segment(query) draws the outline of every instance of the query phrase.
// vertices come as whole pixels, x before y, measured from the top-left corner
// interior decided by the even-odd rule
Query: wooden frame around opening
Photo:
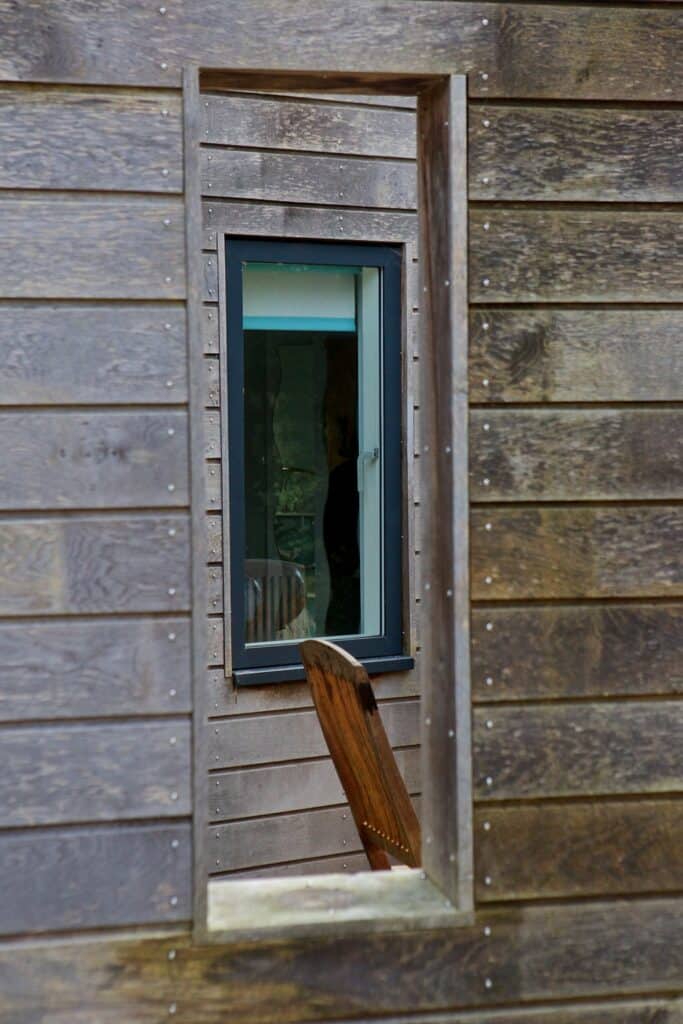
[[[468,459],[467,422],[467,243],[466,76],[331,74],[267,70],[237,71],[191,67],[184,71],[185,174],[193,546],[194,804],[194,925],[197,938],[264,937],[277,929],[315,931],[343,923],[339,913],[328,916],[341,900],[349,927],[422,927],[468,919],[472,911],[472,827],[469,638]],[[271,893],[277,906],[269,927],[242,928],[236,915],[207,931],[207,812],[205,751],[207,727],[206,670],[207,663],[204,482],[201,470],[204,450],[202,389],[201,280],[202,215],[199,164],[200,87],[216,89],[276,89],[292,91],[417,95],[421,320],[419,348],[422,411],[420,504],[423,534],[437,539],[429,545],[417,597],[423,605],[421,716],[423,872],[396,872],[383,878],[322,876],[308,882],[297,879],[259,880],[257,891],[264,894],[264,911]],[[255,898],[254,882],[224,881],[212,884],[230,888],[230,908]],[[305,922],[289,927],[286,908],[299,898],[304,886],[311,910]],[[251,901],[251,921],[259,915]]]

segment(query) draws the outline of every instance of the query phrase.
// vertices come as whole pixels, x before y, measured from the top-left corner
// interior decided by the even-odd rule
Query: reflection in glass
[[[376,268],[318,265],[250,263],[243,265],[246,551],[244,571],[247,644],[326,636],[378,635],[381,631],[382,536],[380,271]]]

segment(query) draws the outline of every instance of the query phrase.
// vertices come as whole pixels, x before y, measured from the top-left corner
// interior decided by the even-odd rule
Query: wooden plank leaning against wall
[[[4,242],[0,264],[0,427],[4,441],[0,466],[0,659],[4,668],[0,697],[0,887],[3,891],[0,932],[6,935],[189,920],[190,914],[190,678],[187,393],[180,102],[175,92],[13,85],[0,88],[0,212]]]

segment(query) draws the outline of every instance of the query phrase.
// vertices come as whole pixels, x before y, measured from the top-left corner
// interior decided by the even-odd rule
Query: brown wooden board
[[[190,915],[191,844],[189,823],[118,826],[107,826],[0,833],[0,883],[3,893],[0,934],[6,935],[179,921],[186,921]],[[0,1018],[4,1021],[3,998],[0,994]],[[13,1020],[31,1020],[20,1015]],[[50,969],[44,964],[46,978]]]
[[[6,339],[0,351],[0,405],[102,404],[154,404],[187,401],[185,333],[185,314],[181,306],[156,304],[131,305],[0,302],[0,335]]]
[[[182,164],[180,104],[176,93],[164,92],[70,88],[11,87],[0,89],[0,136],[4,140],[0,159],[0,188],[70,189],[147,192],[182,192]]]
[[[349,74],[335,77],[329,72],[355,69],[371,73],[368,81],[353,84],[356,92],[370,94],[372,77],[380,78],[380,89],[395,94],[404,90],[381,78],[381,72],[450,74],[471,72],[471,94],[480,96],[563,97],[606,99],[675,100],[683,97],[683,79],[678,61],[678,10],[592,5],[458,3],[424,0],[415,6],[395,0],[380,7],[357,0],[342,6],[330,0],[308,2],[304,11],[276,0],[260,3],[246,15],[240,0],[219,3],[207,0],[187,8],[141,7],[132,0],[99,10],[97,22],[91,21],[88,0],[60,0],[51,7],[49,23],[38,0],[22,3],[20,19],[8,7],[2,18],[0,76],[12,80],[179,86],[182,67],[191,61],[206,67],[324,69],[327,77],[299,75],[298,89],[344,91]],[[257,85],[261,88],[288,88],[288,83],[269,75]]]
[[[208,764],[210,768],[226,768],[327,756],[327,747],[314,711],[307,710],[275,715],[235,717],[224,721],[212,721],[207,746]],[[392,746],[414,745],[418,740],[418,702],[414,700],[402,700],[381,704],[380,710]]]
[[[681,1024],[683,1020],[683,1004],[677,996],[664,996],[650,1000],[631,999],[627,1001],[591,1002],[576,1005],[556,1004],[523,1009],[517,1008],[501,1010],[450,1012],[414,1017],[397,1017],[385,1018],[382,1024],[457,1024]]]
[[[679,409],[606,409],[476,410],[470,416],[470,452],[471,496],[473,501],[529,501],[675,499],[683,497],[683,407]]]
[[[20,197],[0,197],[0,227],[4,241],[0,254],[0,298],[27,298],[182,299],[185,295],[185,280],[182,200],[178,198],[91,197],[87,195],[65,196],[59,194]]]
[[[472,511],[472,596],[474,600],[610,597],[671,597],[683,595],[683,566],[680,555],[683,545],[683,508],[678,505],[655,505],[651,506],[593,507],[482,508]]]
[[[474,710],[474,792],[476,800],[506,800],[530,798],[677,792],[683,788],[683,703],[663,700],[614,702],[531,705]]]
[[[553,106],[502,106],[483,104],[472,108],[469,121],[469,150],[470,200],[552,201],[680,202],[683,198],[683,177],[679,172],[679,140],[683,131],[683,114],[677,109],[621,108]]]
[[[416,159],[415,119],[414,112],[327,102],[257,96],[207,94],[202,97],[202,141],[214,145],[333,153],[359,156]]]
[[[474,926],[427,932],[338,937],[333,932],[323,938],[247,946],[190,946],[188,936],[6,946],[0,950],[0,1009],[11,1023],[31,1024],[51,1018],[95,1020],[107,1013],[107,1024],[146,1024],[168,1018],[170,1005],[180,1024],[224,1024],[226,1018],[246,1024],[354,1019],[380,1015],[443,1011],[449,1008],[480,1007],[489,1022],[494,1005],[553,1001],[562,1024],[606,1024],[673,1024],[663,1010],[655,1017],[573,1017],[559,1001],[602,997],[679,993],[683,913],[680,899],[670,898],[520,908],[480,914]],[[534,1024],[541,1008],[519,1022]],[[508,1008],[501,1017],[506,1024],[515,1019]]]
[[[185,412],[164,410],[156,412],[18,412],[0,413],[0,434],[4,441],[0,462],[0,510],[38,509],[96,509],[138,507],[185,506],[189,503],[188,484],[187,419]]]
[[[683,799],[670,800],[600,801],[507,806],[480,808],[475,817],[476,854],[475,893],[478,901],[563,898],[655,892],[680,891],[683,887]]]
[[[657,208],[630,210],[616,209],[490,208],[474,207],[470,215],[470,299],[475,302],[683,302],[683,212]]]
[[[177,816],[190,812],[189,781],[190,736],[188,720],[165,721],[123,722],[112,724],[91,724],[8,727],[0,730],[0,759],[4,767],[0,780],[0,821],[3,827]]]
[[[473,311],[470,320],[470,394],[472,402],[532,402],[683,401],[683,352],[679,343],[683,328],[683,309],[649,309],[498,309],[494,308]]]
[[[121,612],[170,611],[187,610],[189,602],[188,554],[189,542],[187,517],[183,515],[155,515],[146,516],[37,518],[0,520],[0,614],[8,616]]]
[[[474,608],[472,623],[472,681],[474,701],[493,701],[678,694],[683,694],[683,604],[592,603],[581,605]]]
[[[201,151],[202,195],[207,196],[281,201],[343,207],[376,207],[390,209],[414,209],[416,205],[415,167],[413,161],[398,161],[293,153],[263,152],[212,147]]]
[[[97,618],[92,620],[48,622],[26,620],[0,623],[0,659],[3,682],[0,692],[0,721],[173,714],[190,711],[190,676],[189,623],[185,618],[124,619]]]
[[[313,807],[323,807],[345,802],[345,797],[331,759],[323,759],[212,774],[208,788],[208,810],[210,821],[228,820],[304,810]],[[410,792],[419,792],[419,748],[411,747],[395,751],[396,762]]]

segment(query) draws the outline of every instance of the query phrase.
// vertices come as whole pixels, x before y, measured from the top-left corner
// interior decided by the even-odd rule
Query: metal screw
[[[491,622],[487,622],[485,627],[487,631],[492,631],[493,629],[493,623]]]
[[[170,528],[168,531],[168,536],[173,537],[176,535],[176,529],[174,528]]]
[[[492,729],[494,724],[492,720],[487,720],[485,724],[487,729]]]
[[[170,904],[175,907],[178,903],[178,897],[173,895],[170,899]]]
[[[490,120],[484,118],[483,125],[486,128],[490,127]]]
[[[485,525],[485,530],[487,531],[491,531],[492,529],[492,524],[489,522],[488,521]]]
[[[482,19],[482,25],[484,26],[488,26],[489,22],[489,19],[485,17],[483,18]]]
[[[426,726],[430,726],[431,724],[431,719],[430,717],[426,717],[425,720],[425,724]]]
[[[172,642],[176,639],[176,633],[171,631],[168,635],[168,640]]]
[[[168,592],[169,596],[174,596],[176,592],[176,588],[172,587],[168,589]]]
[[[431,587],[431,585],[428,581],[424,586],[425,591],[430,591]]]
[[[486,576],[485,579],[485,583],[488,585],[492,584],[493,581],[491,576]]]
[[[167,432],[168,436],[174,436],[175,432],[175,429],[173,428],[169,428]]]
[[[483,429],[486,433],[487,432],[490,430],[490,425],[488,422],[483,424]]]
[[[455,853],[450,853],[449,857],[449,861],[452,863],[454,863],[455,862],[457,858]]]
[[[431,836],[427,836],[425,840],[426,844],[429,845],[432,843],[432,838]]]
[[[453,729],[449,729],[448,732],[448,734],[449,738],[453,738],[455,734]]]
[[[176,745],[177,741],[176,737],[174,736],[172,737],[171,737],[169,741],[170,745]],[[175,691],[173,690],[174,691],[170,691],[171,695],[175,695]]]
[[[176,696],[177,692],[175,688],[172,688],[169,692],[169,696],[174,697]],[[172,742],[175,743],[175,738],[173,738]]]
[[[447,445],[444,450],[446,454],[450,454],[452,449],[450,445]]]
[[[450,598],[453,596],[453,592],[451,588],[447,589],[446,594],[447,597]]]
[[[483,482],[483,486],[488,487],[490,484],[490,479],[488,478],[484,478],[482,482]]]
[[[493,677],[491,676],[486,676],[485,681],[486,685],[489,686],[493,685]]]
[[[489,231],[490,227],[490,222],[486,221],[483,226],[484,230],[485,231]]]
[[[175,490],[175,485],[173,484],[169,484],[167,488],[169,492],[174,492]]]
[[[178,792],[174,791],[171,794],[171,799],[172,801],[176,801],[178,798]]]
[[[173,1003],[169,1005],[168,1013],[173,1016],[176,1012],[177,1007],[175,1003]]]
[[[482,80],[487,81],[489,77],[488,73],[484,72],[482,72],[481,75]]]
[[[489,287],[490,283],[490,279],[486,278],[484,278],[482,282],[483,286],[485,287]]]
[[[165,279],[165,283],[170,284],[171,282],[171,277],[169,276],[165,276],[164,281]]]
[[[160,65],[160,66],[162,70],[166,70],[168,68],[168,64],[166,62],[162,62]]]
[[[483,325],[483,330],[488,331],[489,329],[489,322],[484,322]]]
[[[492,777],[488,776],[487,776],[485,780],[486,786],[491,787],[493,783],[493,781]]]
[[[175,839],[174,838],[171,842],[171,846],[173,849],[177,849],[179,845],[179,840]]]
[[[450,286],[450,282],[448,279],[444,281],[445,288]]]
[[[168,959],[172,961],[176,958],[176,951],[175,949],[171,949],[168,953]]]
[[[163,6],[159,8],[159,12],[161,15],[165,15],[167,10],[165,6]]]
[[[485,987],[488,991],[492,988],[493,984],[492,980],[490,978],[486,978],[485,981]]]
[[[161,114],[163,117],[167,117],[169,114],[169,110],[164,108],[163,110],[162,108]]]
[[[489,387],[489,384],[490,382],[488,378],[484,378],[482,382],[483,386],[485,387]]]
[[[168,388],[172,388],[173,386],[173,381],[171,380],[167,380],[166,383],[166,387]]]
[[[485,926],[484,931],[484,935],[489,938],[491,934],[491,930],[490,926]]]
[[[482,182],[485,186],[486,185],[489,183],[489,178],[487,177],[482,177]]]
[[[486,876],[484,880],[484,884],[489,887],[492,883],[492,880],[490,876]]]
[[[488,821],[483,822],[483,827],[485,831],[490,831],[491,827],[491,823]]]

